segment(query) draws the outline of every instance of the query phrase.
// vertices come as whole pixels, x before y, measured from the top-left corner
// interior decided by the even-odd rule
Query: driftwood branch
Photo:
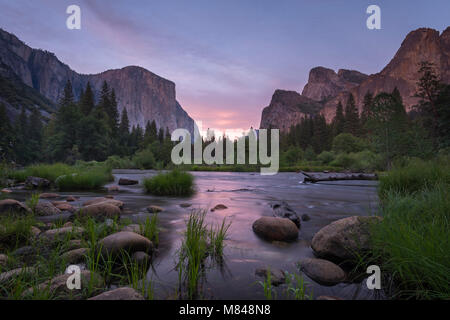
[[[378,180],[378,176],[376,174],[360,173],[315,173],[313,174],[300,171],[305,177],[303,182],[310,182],[314,183],[324,181],[329,181],[350,180]]]

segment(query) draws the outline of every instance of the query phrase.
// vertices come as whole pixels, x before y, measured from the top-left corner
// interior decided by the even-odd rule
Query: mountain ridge
[[[434,63],[439,76],[444,83],[450,83],[450,26],[441,32],[430,28],[420,28],[409,32],[405,37],[395,55],[385,67],[378,73],[368,75],[352,70],[358,74],[362,75],[361,82],[355,85],[342,80],[345,69],[341,72],[341,78],[334,70],[323,67],[311,68],[309,80],[303,89],[302,94],[320,104],[311,114],[323,114],[328,122],[331,122],[335,115],[336,105],[340,102],[345,105],[350,93],[354,96],[356,105],[361,113],[364,96],[369,92],[375,95],[381,92],[392,92],[397,86],[408,112],[419,100],[414,96],[416,92],[416,84],[419,79],[418,70],[420,61],[428,61]],[[275,107],[271,104],[263,109],[260,128],[275,128],[274,124],[283,123],[283,130],[288,130],[293,125],[297,124],[297,118],[288,114],[291,110],[289,105],[281,109],[279,105]]]

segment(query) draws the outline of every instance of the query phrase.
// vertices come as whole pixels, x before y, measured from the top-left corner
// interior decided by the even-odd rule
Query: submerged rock
[[[273,208],[273,213],[275,217],[286,218],[294,222],[298,229],[299,227],[300,229],[301,222],[300,224],[300,219],[297,214],[285,201],[280,201],[282,202],[276,202],[271,204],[272,210]]]
[[[66,199],[67,202],[72,202],[76,201],[76,198],[73,196],[68,196]]]
[[[309,277],[313,280],[322,285],[331,286],[335,285],[346,280],[346,273],[337,265],[329,261],[321,259],[307,258],[299,262],[299,266],[301,271],[302,271]]]
[[[310,220],[310,216],[307,214],[303,214],[301,217],[302,221],[309,221]]]
[[[43,178],[30,176],[26,178],[25,184],[26,188],[31,189],[45,189],[50,188],[51,182],[48,180]]]
[[[104,292],[94,297],[87,299],[90,300],[144,300],[144,298],[139,292],[132,288],[126,287],[121,287],[123,288],[119,288],[112,290]]]
[[[115,206],[119,208],[119,209],[123,209],[124,204],[122,201],[116,200],[110,198],[102,197],[98,197],[100,198],[95,198],[88,201],[83,202],[83,206],[97,205],[100,204],[107,204]]]
[[[0,200],[0,214],[12,213],[16,213],[25,214],[31,213],[31,210],[24,204],[23,203],[13,199],[8,199],[4,200]]]
[[[298,237],[298,229],[296,225],[290,220],[285,218],[269,217],[262,217],[254,222],[252,227],[254,232],[261,237],[267,240],[272,241],[295,241]]]
[[[183,203],[179,205],[179,206],[183,208],[187,208],[192,206],[192,204],[188,203]]]
[[[135,185],[139,183],[137,180],[135,180],[124,178],[120,178],[118,184],[121,185]]]
[[[160,207],[155,205],[152,205],[147,207],[147,211],[151,213],[156,213],[164,211],[164,209]]]
[[[342,300],[344,299],[334,296],[327,296],[323,295],[318,297],[317,296],[316,300]]]
[[[110,186],[107,188],[108,192],[116,192],[120,191],[120,187],[116,185],[112,185],[114,186]]]
[[[274,270],[270,270],[271,281],[272,285],[277,286],[285,283],[286,279],[285,277],[285,273],[280,269],[276,269]],[[267,279],[269,273],[269,269],[267,268],[260,268],[255,270],[255,275]]]
[[[102,248],[102,252],[107,255],[110,254],[116,255],[120,255],[123,250],[129,253],[133,253],[138,251],[142,251],[147,253],[151,253],[153,248],[152,242],[148,239],[134,232],[125,231],[121,231],[110,235],[106,237],[99,241]]]
[[[351,260],[355,258],[355,255],[361,255],[370,250],[370,228],[371,224],[376,223],[381,219],[378,217],[367,217],[353,216],[335,221],[318,231],[314,236],[311,243],[311,246],[317,256],[328,259],[339,261]]]
[[[228,207],[222,204],[219,204],[217,205],[213,208],[211,210],[212,212],[216,210],[223,210],[228,208]]]
[[[51,199],[60,197],[59,194],[53,193],[43,193],[39,195],[39,198],[42,199]]]

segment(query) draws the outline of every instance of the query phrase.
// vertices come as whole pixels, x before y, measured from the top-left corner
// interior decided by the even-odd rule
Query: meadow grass
[[[448,234],[450,227],[450,165],[448,157],[442,157],[427,162],[420,160],[413,160],[400,167],[396,167],[380,178],[379,193],[381,201],[381,213],[383,220],[373,226],[372,234],[373,248],[373,259],[380,261],[383,270],[387,270],[391,277],[390,281],[395,284],[392,296],[402,298],[427,299],[450,299],[450,238]]]
[[[156,195],[163,196],[186,196],[191,194],[194,192],[193,183],[194,179],[192,175],[186,172],[181,171],[177,170],[172,171],[167,173],[161,173],[153,177],[144,180],[144,185],[146,192]]]
[[[390,194],[395,193],[402,195],[410,195],[420,191],[428,187],[432,187],[438,183],[450,185],[450,159],[447,157],[442,157],[431,161],[426,161],[418,159],[413,159],[403,166],[399,166],[394,168],[385,175],[380,176],[379,189],[379,194],[382,200]]]
[[[450,238],[448,234],[450,227],[450,194],[448,186],[441,183],[434,186],[429,186],[411,195],[406,195],[402,192],[391,192],[385,195],[382,211],[383,220],[373,226],[372,237],[374,259],[381,261],[381,268],[390,274],[395,287],[394,297],[403,298],[426,299],[450,299]]]

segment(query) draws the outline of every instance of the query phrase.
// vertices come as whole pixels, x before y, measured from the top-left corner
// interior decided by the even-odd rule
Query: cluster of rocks
[[[346,271],[347,267],[354,266],[357,257],[370,252],[370,226],[382,218],[375,217],[352,216],[335,221],[318,231],[312,239],[311,246],[315,257],[303,259],[297,263],[299,269],[311,279],[324,286],[333,286],[339,283],[352,281]],[[253,231],[262,238],[274,243],[296,241],[298,237],[301,220],[308,221],[311,217],[304,215],[300,219],[294,210],[285,202],[277,202],[270,204],[274,212],[274,217],[261,217],[252,224]],[[278,285],[285,282],[285,276],[282,270],[270,270],[272,285]],[[255,270],[256,276],[266,277],[270,269],[264,268]],[[340,298],[334,297],[320,297],[335,300]]]
[[[94,218],[105,225],[113,224],[112,218],[119,217],[124,206],[123,202],[109,198],[101,197],[83,202],[81,208],[75,208],[69,202],[76,201],[74,197],[67,198],[66,201],[50,201],[50,199],[62,198],[57,194],[41,194],[39,201],[32,210],[25,204],[16,200],[10,199],[0,200],[0,215],[13,212],[17,214],[25,215],[33,213],[39,218],[45,217],[62,216],[66,211],[73,215],[89,216]],[[124,227],[121,231],[115,232],[99,240],[95,250],[104,257],[120,261],[125,257],[129,257],[139,265],[148,267],[155,249],[152,241],[142,235],[141,226],[136,224]],[[81,227],[75,226],[69,221],[60,227],[56,228],[54,223],[47,223],[40,229],[33,226],[31,232],[33,237],[49,248],[68,237],[73,238],[68,244],[66,251],[62,253],[60,258],[69,265],[78,264],[84,265],[91,249],[84,247],[81,238],[86,235],[86,230]],[[105,286],[104,279],[98,274],[84,269],[81,274],[81,285],[83,289],[87,287],[94,288],[91,295],[97,295],[89,299],[96,300],[144,300],[143,296],[133,288],[123,287],[104,292]],[[71,274],[62,274],[25,291],[24,296],[33,294],[34,290],[46,290],[55,297],[65,299],[82,299],[84,293],[68,289],[66,282]],[[37,271],[32,267],[23,267],[0,273],[0,284],[10,280],[20,275],[34,275]],[[24,258],[35,255],[37,249],[32,246],[25,246],[18,249],[11,253],[12,256]],[[7,266],[9,257],[4,254],[0,254],[0,267]],[[149,206],[148,212],[161,212],[162,208],[155,206]]]

